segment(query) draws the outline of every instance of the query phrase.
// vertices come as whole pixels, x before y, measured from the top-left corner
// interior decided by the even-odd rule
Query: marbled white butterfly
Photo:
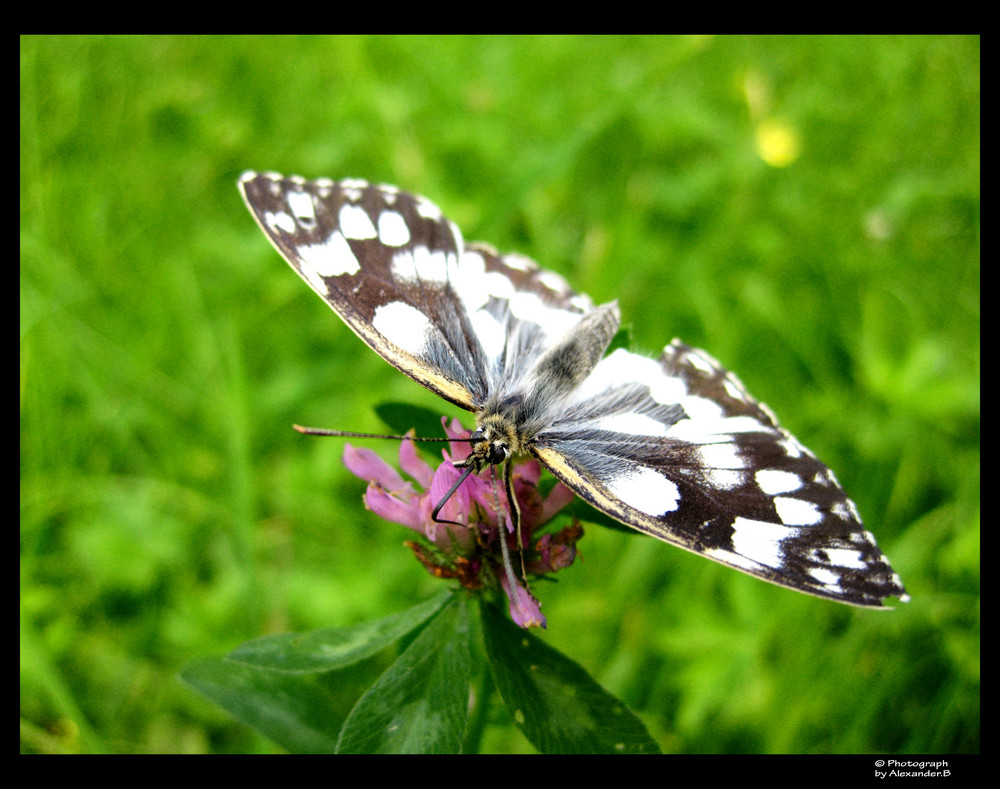
[[[297,272],[369,346],[403,373],[447,400],[476,414],[468,472],[503,463],[509,499],[511,460],[519,455],[532,454],[569,488],[599,510],[633,528],[762,579],[803,592],[861,606],[882,607],[885,597],[908,599],[901,582],[830,470],[781,426],[768,408],[751,397],[740,381],[705,352],[673,340],[656,360],[620,349],[604,355],[620,323],[617,302],[596,306],[557,275],[518,255],[503,255],[483,243],[465,243],[458,228],[430,201],[392,187],[359,180],[314,180],[248,171],[238,180],[245,202],[272,243]]]

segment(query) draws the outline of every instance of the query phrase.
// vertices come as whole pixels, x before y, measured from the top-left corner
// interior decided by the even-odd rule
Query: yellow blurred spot
[[[793,163],[799,156],[801,152],[801,147],[799,135],[794,128],[785,122],[774,120],[764,120],[758,124],[755,133],[755,141],[759,155],[769,165],[775,167],[785,167]]]

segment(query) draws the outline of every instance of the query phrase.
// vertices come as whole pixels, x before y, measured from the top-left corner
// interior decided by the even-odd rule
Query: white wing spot
[[[274,213],[268,212],[264,214],[265,225],[273,229],[279,229],[289,234],[294,233],[297,227],[295,220],[291,215],[285,212],[280,212]]]
[[[509,301],[511,314],[520,320],[533,322],[539,325],[550,338],[560,338],[576,325],[582,317],[578,314],[546,306],[540,297],[534,293],[521,291],[513,293]]]
[[[360,200],[363,195],[364,190],[368,188],[368,182],[362,179],[345,179],[340,182],[344,197],[350,202],[356,202]]]
[[[800,476],[792,472],[773,469],[763,469],[756,472],[755,480],[763,492],[769,495],[798,491],[804,484]]]
[[[344,203],[339,213],[339,227],[345,238],[358,240],[375,238],[377,234],[374,226],[366,211],[360,206]]]
[[[724,378],[723,386],[727,393],[731,398],[742,402],[746,402],[746,396],[740,387],[728,376]]]
[[[418,214],[422,217],[436,221],[442,219],[442,213],[438,206],[426,198],[420,196],[416,196],[416,206]]]
[[[784,450],[788,457],[794,459],[798,459],[802,457],[804,448],[793,438],[789,435],[786,434],[785,440],[778,443]]]
[[[781,548],[782,540],[799,535],[799,530],[784,525],[738,517],[733,522],[733,534],[731,539],[735,552],[768,567],[780,569],[784,562]]]
[[[631,382],[639,382],[649,387],[652,398],[660,404],[671,405],[678,403],[686,396],[686,388],[681,379],[665,376],[657,363],[652,359],[628,352],[624,349],[618,349],[600,361],[591,373],[570,397],[571,403],[580,402],[595,396],[615,386]]]
[[[714,360],[702,351],[692,352],[687,353],[686,360],[694,367],[705,373],[713,373],[717,369],[718,365]]]
[[[318,293],[325,298],[329,295],[330,289],[326,280],[315,271],[311,266],[304,262],[298,263],[298,270],[312,288]]]
[[[522,271],[532,271],[538,268],[537,264],[531,259],[525,256],[514,253],[503,255],[502,261],[511,268]]]
[[[677,510],[680,497],[680,492],[676,484],[666,477],[650,468],[639,466],[635,466],[610,479],[605,480],[608,489],[619,499],[630,507],[655,517],[659,517]]]
[[[557,293],[567,293],[570,289],[567,282],[561,275],[551,271],[543,270],[537,275],[537,279],[545,285],[549,289]]]
[[[834,548],[825,548],[824,552],[828,558],[830,564],[841,567],[852,569],[864,570],[867,566],[862,552],[848,549]]]
[[[726,433],[735,432],[729,428],[723,409],[719,403],[706,398],[691,396],[685,396],[679,401],[690,420],[677,423],[677,432],[682,434],[690,440],[697,440],[697,436],[708,436]]]
[[[448,269],[448,254],[440,250],[432,251],[425,247],[421,246],[413,249],[401,250],[394,255],[391,262],[393,276],[401,281],[414,282],[419,280],[430,282],[446,282]]]
[[[454,249],[459,251],[459,255],[465,247],[464,239],[460,229],[458,227],[454,222],[449,221],[448,223],[454,245]]]
[[[712,487],[723,490],[730,490],[738,487],[744,483],[745,479],[744,474],[739,471],[728,469],[711,469],[707,474],[707,483]]]
[[[299,247],[298,252],[303,265],[322,277],[329,277],[347,274],[356,274],[361,268],[360,263],[344,237],[339,231],[335,231],[322,244],[306,245]],[[323,292],[327,290],[324,283]]]
[[[394,344],[416,356],[421,356],[427,348],[433,328],[428,318],[416,308],[401,302],[391,302],[376,308],[372,321],[373,327]]]
[[[413,254],[417,276],[423,281],[447,282],[448,264],[448,253],[442,250],[431,250],[426,247],[421,246],[415,248]]]
[[[860,523],[861,519],[860,514],[855,504],[851,499],[846,499],[846,504],[853,519]],[[873,535],[871,538],[874,543]]]
[[[704,441],[706,437],[727,436],[744,433],[774,432],[751,415],[725,417],[721,407],[708,399],[691,397],[681,401],[682,408],[691,419],[678,421],[672,436],[696,442]]]
[[[484,281],[487,293],[498,299],[510,301],[514,296],[516,292],[513,284],[507,276],[499,272],[489,272],[484,274]]]
[[[850,500],[845,500],[836,502],[830,506],[831,514],[838,519],[846,522],[850,522],[855,519],[861,521],[857,513],[856,509]]]
[[[393,277],[398,280],[409,282],[415,281],[417,277],[416,264],[414,259],[413,250],[407,249],[394,254],[391,263],[391,269]]]
[[[494,361],[500,358],[506,343],[506,337],[504,329],[494,316],[485,310],[479,309],[471,314],[471,321],[477,337],[487,357]]]
[[[381,242],[390,247],[401,247],[409,243],[411,236],[405,221],[401,215],[394,211],[383,211],[380,215],[378,221],[378,236]]]
[[[793,498],[780,496],[773,499],[777,514],[783,523],[790,526],[811,526],[820,523],[824,517],[815,503]]]
[[[738,453],[736,444],[731,440],[722,443],[706,444],[699,447],[698,451],[706,468],[711,469],[718,469],[737,470],[746,468],[746,460]]]
[[[592,426],[596,429],[635,435],[666,437],[666,425],[647,415],[636,413],[622,413],[603,416],[596,420]]]
[[[467,310],[472,313],[486,305],[489,297],[487,276],[485,272],[485,261],[480,252],[466,250],[460,257],[454,256],[449,256],[448,263],[448,278],[452,287]]]
[[[759,572],[761,568],[761,564],[737,553],[719,548],[710,548],[706,550],[704,555],[708,557],[729,565],[754,573]]]
[[[839,584],[840,576],[836,573],[828,569],[821,567],[807,569],[808,574],[812,576],[816,581],[825,586],[834,590],[839,588]]]
[[[535,293],[524,291],[518,292],[514,290],[509,297],[510,310],[512,314],[519,319],[532,321],[537,323],[540,311],[544,309],[544,305],[540,297]],[[511,283],[511,289],[513,290],[513,286]]]
[[[315,207],[312,195],[306,192],[289,192],[287,195],[287,202],[294,216],[298,218],[306,224],[311,224],[315,222]]]
[[[281,183],[282,176],[277,173],[269,172],[264,174],[264,175],[267,180],[268,190],[273,197],[279,197],[282,195],[283,191]]]

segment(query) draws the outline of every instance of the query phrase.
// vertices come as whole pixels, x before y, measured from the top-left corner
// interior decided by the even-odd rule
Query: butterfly
[[[429,199],[359,179],[309,181],[268,172],[245,172],[238,185],[250,212],[281,255],[367,345],[411,379],[476,416],[466,474],[502,465],[510,502],[512,459],[530,454],[591,506],[634,529],[775,584],[848,604],[882,608],[887,597],[909,600],[904,587],[830,469],[781,426],[771,411],[749,394],[740,380],[705,352],[673,339],[655,359],[620,348],[606,354],[620,324],[617,302],[598,305],[571,288],[561,276],[518,254],[501,254],[487,244],[465,242],[459,229]]]

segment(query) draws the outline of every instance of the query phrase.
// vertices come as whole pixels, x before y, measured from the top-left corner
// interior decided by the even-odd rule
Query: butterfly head
[[[469,457],[455,464],[459,467],[472,467],[477,472],[487,465],[498,465],[523,452],[523,443],[512,421],[502,414],[490,414],[478,420],[479,424],[471,437],[471,451]]]

